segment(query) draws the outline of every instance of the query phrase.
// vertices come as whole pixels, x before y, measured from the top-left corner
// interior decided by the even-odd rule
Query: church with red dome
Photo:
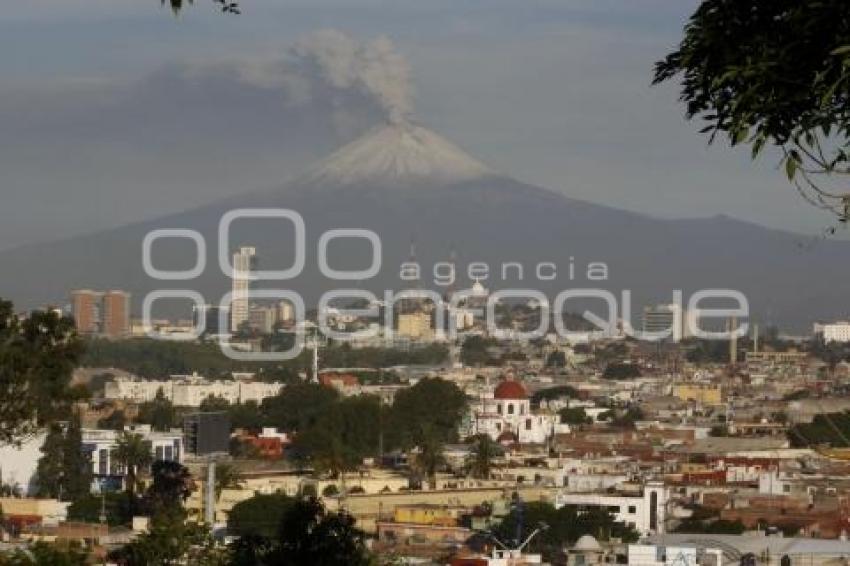
[[[532,410],[529,393],[521,381],[511,378],[507,378],[502,380],[492,389],[470,404],[470,412],[466,431],[467,435],[486,434],[495,441],[505,444],[517,443],[524,444],[543,444],[554,432],[557,427],[561,433],[558,417],[545,411]]]

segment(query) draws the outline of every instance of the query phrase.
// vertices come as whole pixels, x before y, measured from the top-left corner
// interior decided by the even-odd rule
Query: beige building
[[[42,525],[55,525],[67,519],[67,510],[70,505],[70,502],[61,502],[55,499],[27,498],[2,497],[0,503],[4,517],[8,518],[21,517],[33,518],[38,517]]]
[[[432,327],[430,313],[424,312],[414,312],[410,313],[403,313],[399,315],[397,333],[398,337],[416,340],[430,340],[434,338],[434,331]]]
[[[718,405],[722,403],[722,389],[721,385],[715,384],[687,383],[673,385],[673,395],[683,401],[693,401],[703,405]]]

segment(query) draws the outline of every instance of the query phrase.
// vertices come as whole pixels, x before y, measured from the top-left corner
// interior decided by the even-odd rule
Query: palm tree
[[[123,467],[126,473],[126,488],[131,512],[135,511],[136,497],[136,489],[138,485],[138,474],[152,464],[153,458],[150,442],[145,440],[141,435],[124,431],[119,438],[116,447],[113,452],[112,457],[115,462]]]
[[[475,436],[472,454],[470,455],[469,469],[472,476],[478,479],[489,479],[492,466],[492,460],[502,453],[499,447],[486,433]]]
[[[241,474],[235,466],[228,464],[220,464],[216,466],[215,477],[215,491],[216,501],[220,498],[221,493],[224,489],[241,487],[242,483]]]

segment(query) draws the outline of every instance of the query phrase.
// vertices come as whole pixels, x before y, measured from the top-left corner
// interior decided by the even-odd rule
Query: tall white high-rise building
[[[249,320],[250,312],[249,300],[250,284],[252,277],[252,272],[256,267],[256,251],[254,247],[242,247],[233,256],[233,268],[234,272],[232,284],[231,323],[231,331],[236,332],[245,323]]]
[[[680,305],[673,303],[648,306],[643,309],[643,333],[668,333],[668,337],[675,342],[691,337],[695,331],[699,329],[699,320],[700,314],[698,310],[683,309]]]

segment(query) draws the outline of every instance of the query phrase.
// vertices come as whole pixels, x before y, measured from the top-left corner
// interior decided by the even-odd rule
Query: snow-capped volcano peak
[[[311,184],[322,185],[366,185],[378,187],[407,186],[426,182],[433,185],[443,185],[471,180],[495,174],[492,170],[469,155],[452,143],[426,128],[407,122],[393,122],[372,130],[341,148],[309,169],[302,180]]]

